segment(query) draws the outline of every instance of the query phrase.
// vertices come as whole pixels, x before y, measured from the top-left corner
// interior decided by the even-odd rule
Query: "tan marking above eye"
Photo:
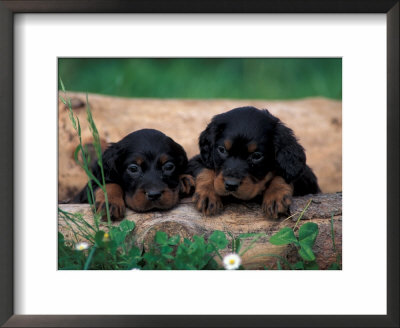
[[[256,142],[252,142],[248,144],[247,147],[249,153],[250,153],[254,152],[257,148],[258,146]]]
[[[162,154],[159,159],[159,161],[162,165],[166,163],[169,159],[168,155],[164,154]]]
[[[144,161],[144,159],[140,157],[137,158],[133,161],[138,165],[140,166]]]
[[[225,149],[228,150],[232,147],[232,141],[230,139],[226,139],[224,142]]]

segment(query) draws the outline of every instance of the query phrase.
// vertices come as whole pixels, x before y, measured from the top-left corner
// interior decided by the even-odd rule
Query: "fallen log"
[[[277,260],[272,254],[281,256],[293,263],[299,259],[293,245],[277,246],[268,242],[270,237],[284,227],[296,228],[295,233],[303,223],[311,221],[319,225],[319,233],[313,248],[320,269],[326,269],[337,260],[338,255],[341,255],[342,239],[342,197],[341,193],[329,194],[310,195],[294,198],[290,209],[291,216],[278,220],[269,220],[264,217],[259,204],[245,202],[226,204],[223,213],[217,216],[205,217],[195,209],[190,199],[183,199],[179,205],[170,211],[154,211],[146,213],[137,213],[127,209],[125,219],[134,221],[136,225],[134,232],[134,237],[138,245],[147,245],[152,242],[156,231],[161,230],[171,235],[179,234],[183,237],[190,238],[194,235],[202,235],[206,238],[215,230],[229,232],[235,237],[244,233],[266,233],[266,237],[261,237],[242,257],[243,266],[247,269],[257,269],[276,266]],[[93,217],[89,205],[85,204],[60,204],[58,208],[71,213],[81,213],[87,222],[93,225]],[[72,240],[73,233],[64,220],[59,217],[59,231],[63,233],[66,239]],[[249,246],[252,238],[243,240],[242,250]],[[333,222],[334,240],[331,236],[332,224]],[[103,228],[107,231],[107,223],[102,223]],[[336,251],[333,246],[333,240],[335,241]],[[112,225],[119,225],[118,221]],[[229,253],[229,249],[224,253]]]

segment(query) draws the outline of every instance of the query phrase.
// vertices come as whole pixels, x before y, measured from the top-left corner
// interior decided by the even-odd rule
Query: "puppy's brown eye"
[[[136,174],[140,172],[141,170],[140,166],[139,166],[136,164],[131,164],[127,167],[127,171],[132,174]]]
[[[171,172],[175,169],[175,165],[171,162],[167,162],[163,167],[163,170],[166,172]]]
[[[255,163],[260,162],[263,158],[263,154],[259,152],[256,152],[252,154],[251,157],[252,161]]]
[[[226,153],[226,149],[222,146],[218,146],[218,148],[217,148],[220,154],[221,153],[223,155],[227,154]]]

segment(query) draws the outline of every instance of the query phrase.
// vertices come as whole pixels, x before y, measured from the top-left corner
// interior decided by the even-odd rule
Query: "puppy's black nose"
[[[240,182],[238,179],[228,178],[230,179],[225,179],[225,187],[227,191],[236,191],[238,189]]]
[[[148,200],[154,201],[160,198],[162,194],[162,191],[155,190],[151,190],[146,193],[146,196]]]

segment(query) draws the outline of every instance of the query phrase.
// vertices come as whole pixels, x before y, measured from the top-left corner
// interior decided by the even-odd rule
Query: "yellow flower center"
[[[230,259],[229,262],[229,264],[233,265],[234,263],[235,265],[235,260],[234,259]]]
[[[83,250],[84,248],[83,244],[82,246],[81,244],[79,247],[79,250]]]

